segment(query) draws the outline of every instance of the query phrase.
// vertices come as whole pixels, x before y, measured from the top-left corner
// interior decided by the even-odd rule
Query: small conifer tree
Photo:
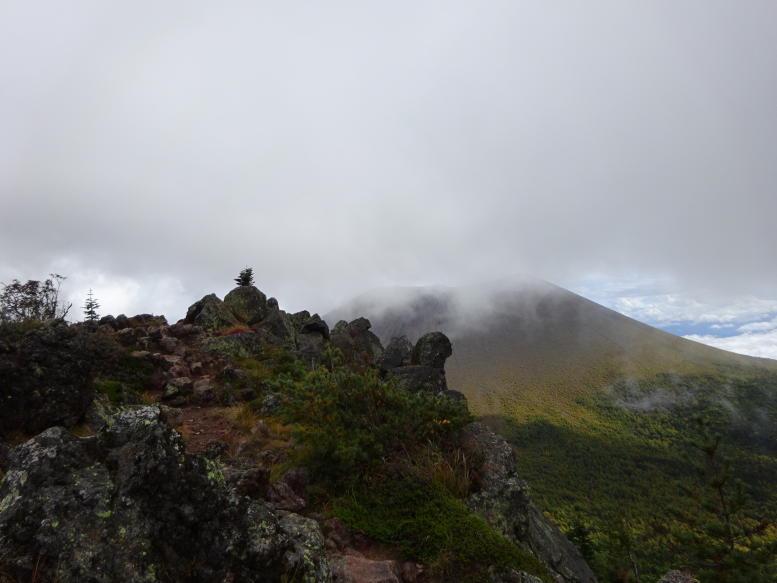
[[[238,277],[234,281],[240,286],[249,286],[253,285],[254,281],[253,276],[253,268],[247,267],[242,269]]]
[[[97,300],[93,297],[93,293],[92,289],[90,289],[84,306],[83,306],[85,318],[85,321],[89,323],[96,323],[99,319],[99,315],[97,311],[100,306]]]

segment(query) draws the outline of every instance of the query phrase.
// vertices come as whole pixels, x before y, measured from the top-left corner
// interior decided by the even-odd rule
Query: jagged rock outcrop
[[[386,372],[399,367],[410,365],[413,351],[413,345],[406,336],[393,337],[386,347],[382,355],[377,364],[382,371]]]
[[[410,365],[392,369],[390,372],[394,377],[399,387],[412,392],[423,391],[439,393],[447,390],[447,385],[445,377],[444,370],[432,367],[417,365]]]
[[[416,343],[413,349],[412,354],[411,364],[443,369],[446,361],[452,354],[452,346],[450,341],[446,335],[441,332],[430,332],[421,337]]]
[[[270,337],[252,330],[241,332],[224,336],[216,336],[205,338],[201,341],[201,347],[203,351],[227,359],[237,359],[254,357],[262,352],[262,341],[269,341]]]
[[[349,323],[339,322],[332,331],[330,336],[332,344],[343,352],[347,361],[362,365],[373,365],[378,362],[383,352],[383,347],[378,337],[370,331],[371,323],[365,318],[357,318]]]
[[[277,301],[272,302],[268,299],[268,312],[264,319],[259,323],[259,326],[274,336],[276,344],[293,344],[296,336],[294,325],[290,316],[278,307]]]
[[[399,387],[412,392],[421,391],[440,393],[448,390],[444,368],[445,362],[452,353],[452,346],[446,335],[440,332],[431,332],[421,337],[414,347],[404,336],[392,339],[378,362],[378,366],[385,372],[393,376]]]
[[[81,420],[94,397],[92,379],[96,362],[102,358],[105,347],[101,343],[101,336],[59,321],[52,322],[22,330],[13,338],[9,334],[0,339],[0,438],[15,431],[33,433],[54,425],[73,426]]]
[[[34,570],[39,580],[56,580],[62,583],[77,582],[242,581],[278,581],[288,577],[312,583],[332,580],[324,552],[324,537],[315,521],[275,509],[265,501],[231,496],[218,465],[204,458],[184,455],[182,438],[165,425],[159,408],[152,406],[117,413],[93,438],[77,438],[60,427],[52,427],[11,451],[7,474],[0,487],[0,571],[22,580],[30,580]]]
[[[461,445],[470,460],[480,460],[479,488],[465,500],[468,506],[483,517],[493,528],[520,546],[527,548],[544,563],[554,578],[561,583],[594,583],[597,579],[575,546],[562,534],[558,528],[543,515],[531,500],[528,485],[517,476],[515,455],[510,445],[503,439],[482,423],[472,423],[463,430]]]
[[[238,320],[219,298],[214,294],[208,294],[188,308],[185,319],[185,323],[198,325],[207,330],[217,330],[229,326],[238,324]]]
[[[249,286],[238,286],[231,290],[224,298],[223,302],[225,307],[240,321],[250,326],[254,326],[260,322],[267,316],[268,312],[267,299],[266,295],[253,285]]]

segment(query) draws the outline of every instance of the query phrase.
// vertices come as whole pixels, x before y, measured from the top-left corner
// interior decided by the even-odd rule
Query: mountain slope
[[[507,414],[518,419],[539,415],[547,417],[559,416],[571,420],[585,415],[577,401],[622,378],[648,379],[658,373],[720,373],[737,376],[777,370],[777,361],[737,355],[678,337],[633,320],[557,286],[538,280],[524,279],[508,284],[459,288],[401,288],[380,290],[362,295],[326,316],[330,322],[364,313],[372,322],[374,330],[385,342],[393,336],[404,334],[414,340],[423,330],[438,329],[446,333],[453,341],[454,353],[447,365],[449,385],[465,393],[473,409],[482,414]]]

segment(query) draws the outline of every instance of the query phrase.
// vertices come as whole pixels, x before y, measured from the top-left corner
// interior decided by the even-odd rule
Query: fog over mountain
[[[740,3],[713,1],[629,3],[610,1],[552,6],[545,2],[333,2],[317,5],[238,2],[221,6],[200,2],[58,2],[36,0],[0,6],[0,280],[40,278],[53,271],[69,276],[66,289],[78,307],[91,286],[106,312],[162,311],[176,320],[193,300],[212,291],[223,294],[240,267],[253,265],[260,288],[288,302],[287,308],[325,311],[366,289],[390,285],[466,285],[524,271],[572,288],[594,273],[617,279],[667,277],[676,292],[715,294],[731,305],[744,296],[777,300],[776,248],[777,136],[777,5],[767,1]]]

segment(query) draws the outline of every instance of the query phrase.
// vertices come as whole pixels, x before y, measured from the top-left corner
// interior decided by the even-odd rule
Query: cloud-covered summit
[[[777,246],[777,167],[774,163],[777,140],[777,6],[772,2],[625,3],[610,1],[552,6],[545,2],[338,2],[316,4],[165,2],[30,1],[5,4],[0,15],[0,280],[39,278],[54,270],[68,276],[78,295],[93,287],[108,311],[165,311],[177,318],[194,297],[225,290],[239,268],[252,264],[261,287],[296,308],[327,309],[359,291],[382,285],[463,284],[525,271],[562,284],[593,272],[667,274],[688,287],[777,295],[774,250]]]

